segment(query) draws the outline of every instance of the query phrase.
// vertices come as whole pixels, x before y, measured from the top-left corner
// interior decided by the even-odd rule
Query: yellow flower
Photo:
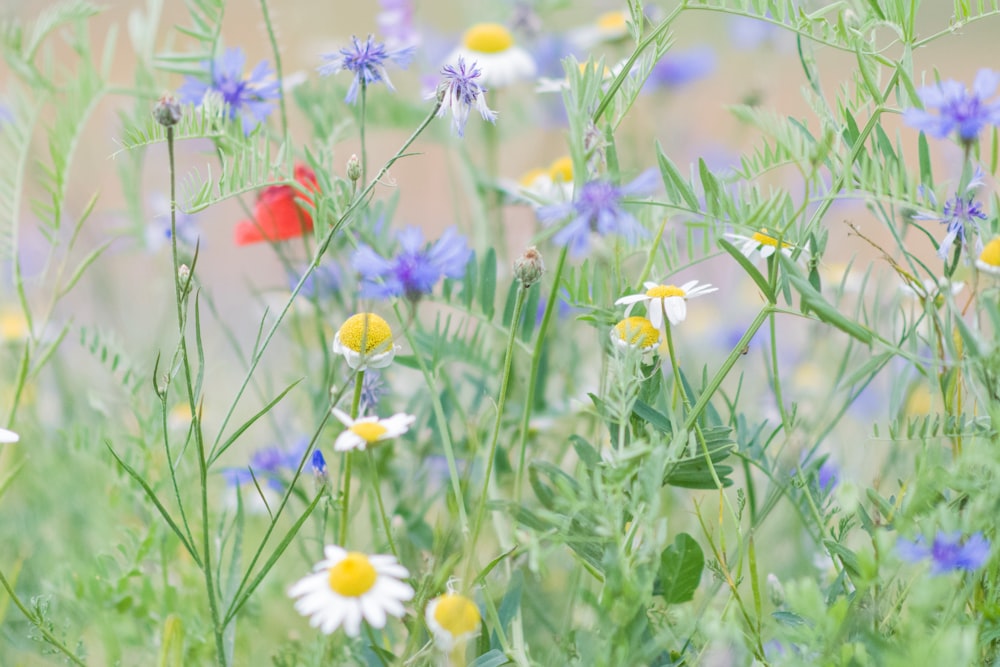
[[[461,44],[448,56],[447,63],[455,63],[461,55],[467,63],[476,63],[482,72],[481,79],[483,86],[501,88],[534,76],[536,71],[535,63],[528,52],[516,45],[510,32],[502,25],[495,23],[478,23],[469,28],[463,35]]]
[[[373,446],[379,442],[397,437],[407,432],[410,427],[415,421],[415,416],[399,413],[386,419],[380,419],[376,417],[362,417],[358,419],[353,419],[346,413],[334,408],[332,412],[347,428],[339,435],[334,444],[334,451],[364,450],[369,446]]]
[[[425,620],[434,638],[435,643],[441,651],[449,652],[477,635],[480,629],[481,617],[479,610],[473,601],[466,597],[455,593],[447,593],[430,601],[427,605],[425,613]]]
[[[613,344],[622,349],[635,348],[645,351],[653,349],[659,345],[660,337],[660,332],[647,318],[638,316],[624,318],[611,329],[610,336]]]
[[[391,328],[385,320],[379,316],[371,313],[360,313],[350,317],[335,334],[333,344],[333,353],[342,354],[351,368],[358,370],[369,368],[383,368],[391,363],[400,346],[393,345]]]
[[[978,269],[984,272],[994,275],[1000,275],[1000,237],[996,237],[986,244],[975,264]]]
[[[767,259],[778,250],[778,242],[766,228],[762,228],[750,236],[733,233],[723,234],[727,238],[740,243],[735,244],[745,256],[749,257],[755,252],[759,253],[760,257]],[[786,242],[782,241],[780,251],[790,257],[795,246]]]

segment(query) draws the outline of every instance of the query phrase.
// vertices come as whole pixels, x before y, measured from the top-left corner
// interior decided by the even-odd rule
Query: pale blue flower
[[[959,81],[949,80],[921,88],[918,93],[925,109],[908,108],[902,116],[907,124],[936,138],[945,138],[955,132],[963,143],[967,144],[976,140],[983,129],[990,125],[1000,125],[1000,102],[986,101],[993,96],[1000,82],[1000,73],[985,68],[979,70],[970,91]],[[932,108],[938,113],[930,113]]]
[[[972,571],[981,568],[990,557],[990,543],[979,531],[963,542],[960,533],[950,533],[938,532],[932,545],[928,546],[922,535],[913,541],[902,538],[897,541],[897,552],[901,559],[910,562],[932,560],[931,574],[942,574],[958,570]]]
[[[272,113],[274,101],[280,98],[281,92],[279,82],[271,78],[272,72],[266,61],[261,61],[247,78],[243,78],[245,55],[241,48],[227,49],[222,55],[213,60],[204,63],[207,78],[186,77],[185,82],[178,91],[180,102],[201,105],[206,94],[212,92],[218,95],[228,106],[230,120],[240,115],[244,133],[248,135]]]
[[[434,286],[442,277],[461,278],[464,274],[471,252],[465,239],[454,228],[450,228],[433,244],[425,245],[423,234],[419,228],[410,227],[398,232],[399,252],[391,259],[384,258],[367,245],[360,245],[352,257],[352,265],[362,277],[361,291],[362,297],[382,299],[403,296],[413,300],[431,292]]]
[[[672,89],[701,79],[712,73],[716,66],[716,57],[715,52],[711,47],[701,46],[684,51],[671,51],[667,53],[654,65],[644,86],[644,90],[659,89]]]
[[[375,41],[371,34],[363,44],[357,37],[352,37],[353,46],[341,49],[338,54],[323,54],[323,59],[330,62],[319,67],[318,71],[323,75],[331,75],[343,70],[353,72],[354,78],[345,99],[350,104],[356,100],[357,92],[362,82],[367,86],[382,80],[390,91],[394,90],[385,67],[385,63],[392,62],[404,69],[409,65],[416,48],[411,46],[389,51],[384,44]]]

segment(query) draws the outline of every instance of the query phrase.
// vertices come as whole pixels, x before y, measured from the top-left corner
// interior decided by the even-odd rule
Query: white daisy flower
[[[733,233],[726,233],[723,237],[733,240],[741,252],[749,258],[756,252],[765,259],[777,252],[778,248],[778,242],[765,227],[749,236]],[[781,241],[781,252],[789,257],[795,249],[794,245]]]
[[[296,599],[295,608],[300,614],[310,617],[310,626],[317,628],[324,634],[331,634],[342,626],[348,636],[357,637],[360,633],[362,619],[375,629],[384,628],[388,615],[400,618],[406,613],[402,602],[412,599],[415,590],[401,580],[410,576],[409,572],[392,555],[377,555],[367,556],[358,552],[349,552],[339,546],[327,545],[324,550],[325,558],[316,565],[313,572],[297,582],[288,589],[288,595]]]
[[[469,61],[474,61],[482,72],[482,84],[488,87],[501,88],[535,76],[536,65],[528,52],[514,44],[513,35],[503,26],[496,23],[480,23],[472,26],[463,34],[462,43],[447,57],[446,62],[455,63],[460,56]]]
[[[357,370],[364,370],[368,368],[382,368],[389,365],[400,348],[392,343],[392,330],[384,319],[372,313],[360,313],[350,317],[335,334],[333,348],[334,354],[342,354],[350,367]]]
[[[629,16],[626,11],[611,11],[600,14],[593,23],[573,29],[568,34],[568,39],[573,46],[580,50],[589,50],[601,43],[612,42],[622,40],[629,36],[628,26]]]
[[[446,593],[430,601],[426,606],[425,615],[426,623],[432,634],[437,647],[444,652],[450,652],[478,634],[480,629],[481,617],[480,611],[473,601],[462,595],[454,593]]]
[[[562,93],[570,88],[570,82],[567,76],[561,78],[541,77],[536,82],[535,92],[540,93]],[[623,60],[612,68],[605,66],[603,72],[601,81],[602,85],[608,83],[616,77],[625,63]],[[596,69],[599,64],[591,60],[586,62],[579,63],[578,68],[583,75],[588,67]]]
[[[976,267],[981,271],[995,275],[1000,275],[1000,237],[996,237],[986,244],[975,263]]]
[[[525,194],[534,199],[563,202],[572,200],[573,190],[573,169],[572,160],[568,155],[555,160],[546,168],[538,168],[530,170],[519,179],[519,189]]]
[[[657,347],[660,341],[660,331],[649,319],[639,316],[632,316],[624,319],[617,323],[610,331],[610,337],[613,344],[620,349],[638,348],[643,351],[651,350]]]
[[[965,283],[960,281],[950,281],[945,278],[928,278],[923,280],[918,284],[908,282],[900,285],[900,291],[905,294],[912,295],[925,299],[933,298],[935,300],[949,293],[952,297],[956,296],[964,289]]]
[[[0,444],[7,444],[14,443],[19,441],[19,435],[16,433],[7,429],[0,428]]]
[[[417,417],[403,413],[398,413],[386,419],[380,419],[376,416],[364,417],[353,419],[347,414],[333,407],[332,412],[347,428],[339,435],[334,444],[334,451],[365,450],[368,446],[372,446],[379,442],[397,437],[407,432]]]
[[[698,280],[692,280],[680,286],[670,285],[662,285],[652,282],[644,282],[647,292],[623,297],[615,301],[616,305],[628,304],[625,314],[627,318],[633,305],[640,302],[646,302],[648,318],[655,328],[660,329],[664,322],[664,316],[673,327],[686,319],[686,300],[707,294],[719,290],[709,284],[698,285]]]

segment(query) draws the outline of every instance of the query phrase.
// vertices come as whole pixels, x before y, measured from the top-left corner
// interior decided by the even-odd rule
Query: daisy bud
[[[350,158],[347,160],[346,171],[348,179],[354,182],[358,181],[361,177],[361,166],[360,161],[356,154],[352,154]]]
[[[164,95],[154,106],[153,111],[153,115],[157,122],[165,127],[170,127],[175,125],[181,120],[182,114],[181,107],[177,99],[170,95]]]
[[[529,287],[540,279],[543,274],[545,269],[541,254],[537,250],[535,246],[531,246],[525,250],[523,254],[514,262],[514,275],[522,284],[524,288]]]

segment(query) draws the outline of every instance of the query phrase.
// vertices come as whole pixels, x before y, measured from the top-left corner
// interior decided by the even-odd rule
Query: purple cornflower
[[[420,36],[414,25],[414,13],[413,0],[379,0],[380,10],[376,17],[376,22],[382,35],[384,35],[387,48],[393,49],[417,46],[420,42]]]
[[[904,111],[904,119],[907,124],[937,138],[945,138],[956,131],[960,140],[967,145],[975,141],[983,128],[989,125],[1000,125],[1000,102],[986,102],[987,98],[992,97],[1000,83],[1000,73],[983,68],[977,74],[971,91],[958,81],[948,80],[919,89],[918,94],[926,109],[936,109],[938,113],[934,114],[927,110],[912,108]]]
[[[968,238],[970,231],[976,236],[976,254],[982,251],[983,244],[979,228],[978,220],[984,220],[988,217],[982,210],[980,205],[975,199],[974,189],[983,183],[981,170],[977,170],[964,195],[957,194],[946,202],[941,213],[918,213],[912,216],[917,220],[932,220],[947,225],[946,235],[939,246],[937,254],[942,259],[947,258],[956,240],[965,247],[967,254],[971,254],[968,247]],[[937,206],[937,202],[932,192],[926,190],[931,206]]]
[[[389,91],[394,90],[384,65],[389,60],[404,69],[409,65],[415,50],[412,46],[394,50],[390,50],[382,43],[375,41],[373,36],[369,35],[366,42],[362,43],[357,37],[352,37],[353,46],[341,49],[338,54],[325,54],[321,57],[329,62],[317,68],[321,75],[331,75],[344,70],[354,72],[354,78],[345,99],[349,103],[353,103],[356,99],[358,89],[361,84],[369,85],[383,80]]]
[[[433,244],[425,246],[423,234],[419,228],[409,227],[396,233],[400,251],[393,259],[385,259],[367,245],[360,245],[352,257],[352,265],[362,277],[361,291],[362,297],[382,299],[403,296],[413,300],[431,292],[434,286],[442,277],[459,278],[463,276],[471,253],[464,238],[457,233],[454,228],[450,228]]]
[[[241,48],[227,49],[223,55],[204,63],[209,80],[188,76],[178,92],[180,102],[201,105],[207,93],[216,93],[228,106],[230,120],[240,113],[244,134],[249,135],[273,111],[273,101],[279,99],[281,94],[279,82],[268,78],[272,73],[267,61],[261,61],[246,79],[242,78],[246,56]]]
[[[905,561],[916,562],[928,559],[932,560],[931,574],[941,574],[958,570],[972,571],[982,567],[990,557],[990,542],[978,531],[961,544],[961,534],[938,532],[932,545],[928,547],[923,536],[919,536],[914,542],[900,537],[896,546],[898,555]]]
[[[707,46],[701,46],[686,51],[668,52],[654,65],[644,86],[644,90],[658,89],[663,88],[667,89],[674,88],[696,81],[709,75],[714,71],[716,64],[716,58],[714,50]]]
[[[259,485],[265,484],[276,490],[282,490],[286,487],[282,473],[295,473],[309,445],[308,440],[303,437],[289,448],[285,449],[279,446],[272,446],[257,450],[252,456],[248,465],[244,467],[229,467],[221,469],[221,473],[229,486],[239,486],[252,483],[255,476]]]
[[[622,208],[623,198],[630,195],[644,196],[650,194],[658,185],[660,178],[657,170],[649,169],[621,188],[603,180],[590,181],[582,186],[572,202],[560,203],[537,208],[538,219],[547,226],[557,223],[572,215],[572,220],[556,232],[551,240],[558,245],[568,246],[571,254],[576,257],[584,254],[589,247],[591,231],[603,236],[613,233],[623,237],[629,242],[648,236],[648,232],[643,228],[633,215]]]
[[[433,95],[441,101],[437,116],[442,117],[449,109],[452,114],[452,128],[462,138],[470,111],[474,106],[484,120],[495,123],[497,114],[486,106],[485,95],[486,90],[475,80],[483,74],[474,61],[466,67],[464,57],[458,56],[457,65],[445,65],[440,73],[445,77]]]

